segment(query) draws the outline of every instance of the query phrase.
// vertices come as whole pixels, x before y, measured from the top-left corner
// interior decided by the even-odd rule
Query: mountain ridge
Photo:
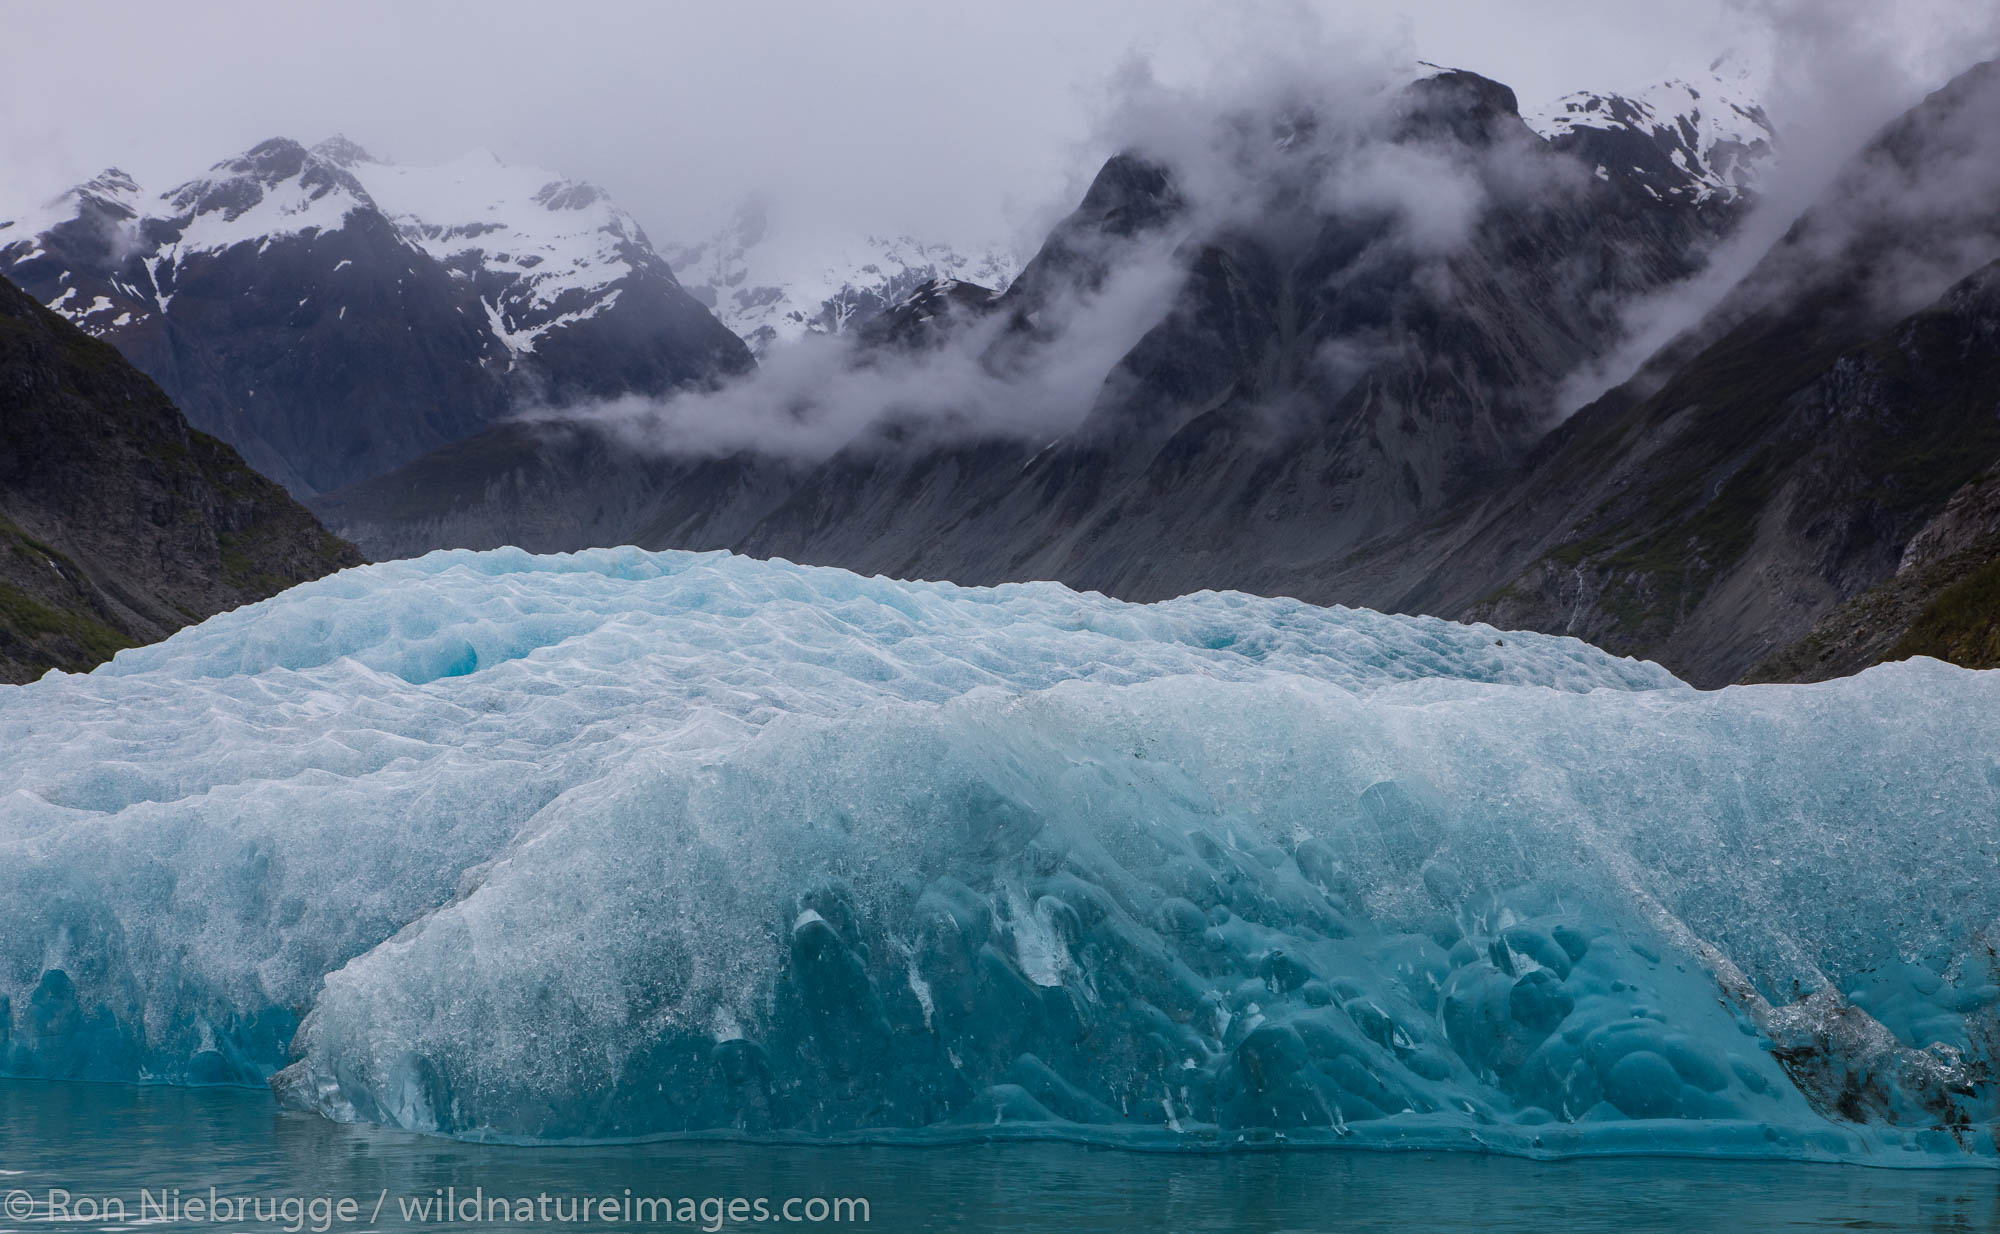
[[[634,539],[661,525],[680,528],[688,546],[721,546],[894,574],[985,582],[1044,576],[1141,599],[1209,586],[1278,586],[1237,537],[1278,524],[1326,560],[1436,508],[1477,476],[1509,467],[1553,422],[1560,379],[1617,340],[1620,300],[1689,275],[1742,204],[1660,192],[1636,165],[1593,176],[1594,166],[1530,130],[1508,88],[1466,72],[1438,71],[1389,101],[1381,150],[1493,164],[1488,204],[1464,253],[1440,260],[1411,247],[1396,206],[1363,201],[1306,228],[1304,248],[1266,245],[1255,220],[1172,240],[1195,216],[1167,173],[1137,154],[1110,159],[1077,208],[991,306],[1007,323],[976,360],[989,372],[1029,367],[1059,333],[1049,311],[1101,288],[1136,236],[1172,246],[1181,291],[1113,372],[1077,430],[1058,441],[970,437],[915,456],[865,434],[846,450],[807,468],[743,462],[746,488],[788,482],[794,489],[737,540],[713,534],[668,494],[660,519],[599,532]],[[511,478],[546,474],[523,451],[459,450],[425,481],[414,470],[320,499],[315,508],[381,553],[411,551],[423,542],[377,517],[392,506],[408,521],[480,548],[524,531],[494,492],[521,493]],[[1308,185],[1345,136],[1296,128],[1274,148],[1281,174]],[[1318,402],[1332,408],[1321,429],[1270,417],[1265,409]],[[562,493],[535,481],[536,527],[555,526]],[[472,453],[496,470],[491,483],[445,476]],[[1318,359],[1330,347],[1354,354],[1353,372],[1328,376]],[[1562,187],[1545,200],[1521,194],[1514,182],[1539,177]],[[1158,525],[1155,545],[1143,550],[1120,538],[1139,525]],[[425,514],[407,505],[426,490],[458,494]],[[670,464],[634,463],[671,490]]]
[[[196,423],[238,445],[258,468],[303,495],[373,475],[472,433],[519,407],[637,393],[656,395],[748,370],[748,351],[687,295],[635,222],[593,186],[477,157],[439,168],[403,168],[376,160],[357,144],[337,136],[312,149],[286,138],[267,141],[162,194],[151,194],[122,173],[106,173],[0,232],[0,270],[87,331],[111,341],[166,387]]]

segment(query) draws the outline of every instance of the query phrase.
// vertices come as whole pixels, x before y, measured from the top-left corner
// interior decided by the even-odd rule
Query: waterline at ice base
[[[712,554],[604,550],[547,558],[501,549],[354,569],[221,616],[82,676],[52,674],[0,702],[0,1072],[58,1079],[271,1086],[281,1101],[335,1118],[490,1141],[597,1141],[685,1135],[879,1143],[1051,1137],[1166,1150],[1285,1144],[1473,1150],[1550,1157],[1645,1153],[1993,1167],[2000,1124],[1993,1071],[2000,1035],[2000,677],[1916,659],[1829,684],[1694,691],[1663,670],[1559,638],[1224,593],[1135,606],[1042,583],[975,590]]]

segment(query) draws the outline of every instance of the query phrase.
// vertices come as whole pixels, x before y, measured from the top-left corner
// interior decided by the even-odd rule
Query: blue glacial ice
[[[0,689],[0,1070],[11,1075],[273,1085],[285,1101],[332,1116],[475,1138],[548,1142],[691,1134],[896,1141],[1054,1135],[1151,1148],[1290,1143],[1480,1149],[1536,1155],[1661,1152],[1922,1164],[1994,1164],[2000,1019],[2000,677],[1917,660],[1828,685],[1695,692],[1662,670],[1563,639],[1221,593],[1139,607],[1042,583],[976,590],[714,555],[609,550],[546,558],[503,549],[355,569],[207,622],[96,671]]]

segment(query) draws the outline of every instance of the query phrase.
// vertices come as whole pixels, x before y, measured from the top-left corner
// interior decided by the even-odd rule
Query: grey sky
[[[95,0],[8,0],[7,72],[0,74],[0,218],[115,163],[157,191],[269,135],[315,141],[338,130],[397,162],[441,161],[476,147],[605,185],[659,240],[696,235],[753,190],[846,220],[977,241],[1032,232],[1071,198],[1117,137],[1103,127],[1113,78],[1136,55],[1166,79],[1195,80],[1264,40],[1372,40],[1397,53],[1476,69],[1510,83],[1529,102],[1577,89],[1632,87],[1698,67],[1723,50],[1807,49],[1791,57],[1841,67],[1833,47],[1867,49],[1876,94],[1914,96],[1990,48],[1991,17],[1984,2],[1906,0],[1893,6],[1833,0],[1681,0],[1597,6],[1575,0],[1427,0],[1216,4],[1189,0],[871,0],[844,4],[807,0],[552,5],[543,0],[134,4]]]

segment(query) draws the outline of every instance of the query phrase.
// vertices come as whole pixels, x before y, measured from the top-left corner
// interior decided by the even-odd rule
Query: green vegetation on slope
[[[1991,560],[1933,598],[1885,658],[1892,661],[1922,654],[1966,667],[1982,669],[2000,667],[2000,559]]]

